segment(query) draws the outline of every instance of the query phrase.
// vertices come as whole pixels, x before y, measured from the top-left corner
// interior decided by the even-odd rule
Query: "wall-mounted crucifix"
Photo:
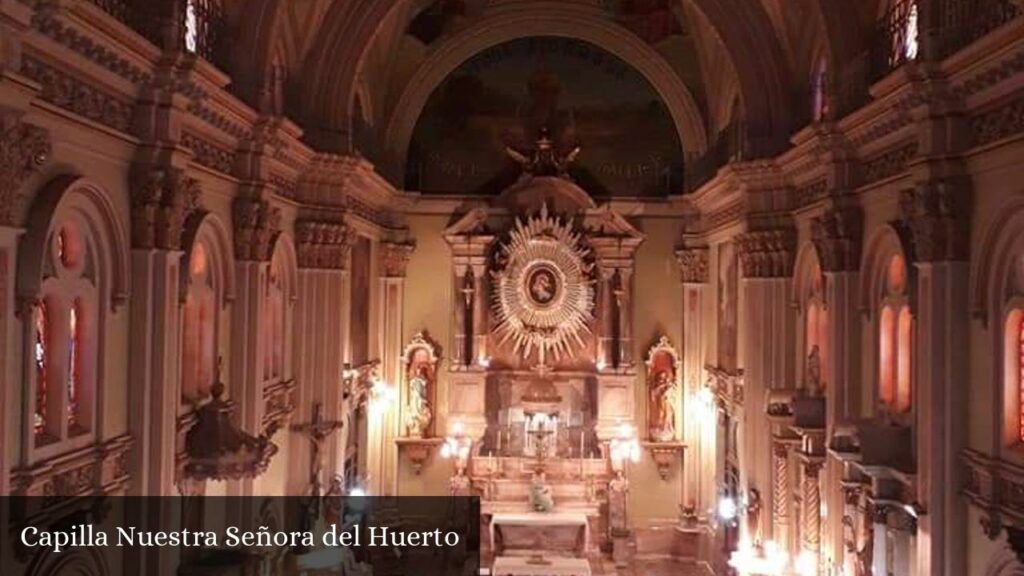
[[[327,437],[340,428],[344,426],[344,421],[329,421],[324,419],[322,402],[314,402],[313,407],[312,419],[309,423],[292,425],[291,429],[304,435],[309,439],[311,445],[310,464],[310,496],[318,497],[321,491],[320,474],[322,467],[322,446]]]

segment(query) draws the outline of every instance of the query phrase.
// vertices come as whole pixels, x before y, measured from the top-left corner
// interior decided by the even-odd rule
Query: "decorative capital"
[[[811,238],[817,252],[822,271],[829,272],[856,271],[860,264],[862,230],[863,232],[863,217],[860,209],[855,207],[832,208],[811,221]]]
[[[380,246],[380,272],[383,277],[390,278],[404,278],[406,275],[406,270],[409,259],[415,248],[415,244],[411,243],[383,242]]]
[[[48,130],[16,121],[11,126],[0,125],[0,180],[0,224],[14,225],[24,199],[19,190],[24,181],[36,170],[46,163],[52,153]]]
[[[133,172],[131,185],[132,241],[135,248],[173,250],[180,249],[185,220],[198,208],[200,189],[198,181],[185,175],[181,169],[154,167],[139,167]]]
[[[969,215],[971,199],[969,181],[965,175],[928,181],[902,193],[900,200],[901,222],[910,234],[915,258],[918,262],[967,261],[969,250]]]
[[[279,230],[281,217],[279,209],[270,205],[268,201],[254,198],[235,198],[233,205],[234,245],[236,258],[240,260],[267,261],[271,258],[271,241]]]
[[[348,256],[357,237],[356,231],[344,223],[310,220],[300,220],[295,223],[297,260],[299,268],[328,269],[344,270],[347,266]]]
[[[703,284],[708,282],[709,275],[708,270],[708,252],[707,248],[681,248],[676,251],[676,257],[681,273],[683,283]]]
[[[747,278],[782,278],[789,277],[792,272],[796,243],[795,231],[788,228],[750,232],[740,235],[737,239],[737,246],[743,274]]]

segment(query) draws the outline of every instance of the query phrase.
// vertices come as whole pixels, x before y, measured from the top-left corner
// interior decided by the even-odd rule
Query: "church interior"
[[[1008,576],[1024,574],[1024,184],[1024,38],[1022,0],[0,0],[0,495],[42,497],[43,507],[85,496],[476,496],[481,506],[480,575],[513,576],[567,575]],[[131,564],[114,549],[29,553],[14,574],[108,576]],[[153,561],[125,574],[257,574],[229,565],[189,573]],[[369,574],[350,568],[300,574]],[[259,574],[290,574],[278,563]],[[280,523],[269,508],[259,522]]]

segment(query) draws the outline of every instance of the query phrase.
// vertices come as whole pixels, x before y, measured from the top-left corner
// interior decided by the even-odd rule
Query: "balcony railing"
[[[130,0],[90,0],[92,3],[111,16],[125,24],[131,26],[132,12],[131,4]]]
[[[225,71],[227,62],[227,54],[230,44],[226,19],[220,0],[90,0],[90,2],[108,14],[131,28],[158,47],[165,49],[182,49],[196,54]],[[177,39],[172,35],[168,38],[170,31],[177,29]],[[177,20],[178,26],[167,26]]]
[[[948,56],[962,49],[994,30],[1022,15],[1022,9],[1012,0],[942,0],[940,4],[940,20],[943,56]]]

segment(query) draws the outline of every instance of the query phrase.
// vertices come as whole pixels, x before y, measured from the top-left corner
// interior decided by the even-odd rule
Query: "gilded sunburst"
[[[511,341],[516,352],[528,358],[536,349],[543,364],[549,355],[557,359],[584,345],[584,336],[589,333],[594,307],[593,265],[589,260],[590,252],[579,233],[573,231],[572,225],[549,213],[545,205],[540,214],[518,221],[498,254],[492,307],[499,323],[495,332],[502,343]]]

